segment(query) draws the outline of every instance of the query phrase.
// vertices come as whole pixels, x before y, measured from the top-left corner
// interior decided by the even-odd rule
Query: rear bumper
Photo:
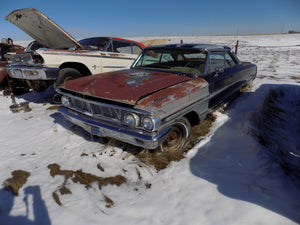
[[[94,120],[93,118],[69,109],[65,107],[61,106],[58,110],[66,119],[70,121],[74,124],[81,127],[85,130],[93,135],[103,137],[107,137],[114,138],[121,141],[148,149],[154,149],[158,148],[163,141],[170,132],[171,130],[171,126],[163,130],[158,133],[147,133],[139,130],[139,132],[132,131],[122,126],[118,126],[108,122],[104,121]]]
[[[18,79],[33,80],[56,80],[58,75],[59,69],[60,68],[42,67],[33,67],[15,66],[10,66],[6,68],[8,73],[10,77]]]

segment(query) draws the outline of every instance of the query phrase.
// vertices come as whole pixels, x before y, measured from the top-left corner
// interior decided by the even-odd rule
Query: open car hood
[[[155,92],[174,85],[186,81],[191,80],[191,78],[184,76],[171,73],[156,71],[151,71],[139,70],[129,69],[131,70],[126,70],[110,72],[94,75],[89,76],[68,81],[62,84],[60,87],[61,88],[76,92],[81,94],[95,97],[119,102],[128,104],[135,105],[137,101]]]
[[[82,48],[82,46],[70,35],[59,26],[41,12],[34,8],[28,8],[22,9],[12,11],[5,19],[15,25],[41,44],[47,48],[60,49],[68,48],[73,47]]]

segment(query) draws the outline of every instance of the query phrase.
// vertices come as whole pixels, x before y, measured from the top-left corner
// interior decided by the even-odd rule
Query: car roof
[[[160,45],[148,47],[147,46],[146,50],[149,49],[158,49],[162,48],[169,49],[183,49],[200,50],[208,51],[217,50],[231,50],[231,48],[227,46],[217,45],[213,44],[209,44],[193,43],[187,44],[183,43],[185,44],[174,44]]]
[[[80,40],[79,42],[83,40],[94,39],[111,39],[125,41],[135,43],[143,48],[145,48],[145,46],[140,42],[129,39],[121,38],[117,37],[105,36],[101,36],[97,37],[91,37],[85,38]]]

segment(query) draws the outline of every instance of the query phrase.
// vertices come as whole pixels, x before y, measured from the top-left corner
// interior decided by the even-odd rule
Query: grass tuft
[[[199,139],[199,138],[204,136],[208,134],[212,126],[216,119],[216,115],[212,114],[209,114],[205,120],[201,123],[192,127],[191,135],[190,140],[190,142],[188,146],[188,149],[192,148],[197,142]]]
[[[135,155],[137,158],[147,165],[153,166],[157,171],[159,171],[166,168],[172,161],[179,161],[184,158],[184,157],[183,153],[165,153],[155,152],[151,153],[147,150],[144,150]]]
[[[8,189],[11,190],[14,195],[18,195],[18,192],[21,187],[26,183],[27,179],[30,175],[30,173],[22,170],[16,170],[11,173],[13,177],[6,180],[3,185]]]

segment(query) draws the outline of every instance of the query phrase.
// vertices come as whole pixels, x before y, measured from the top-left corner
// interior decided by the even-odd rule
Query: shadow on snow
[[[9,215],[14,205],[14,198],[18,198],[12,192],[4,188],[0,190],[0,218],[1,224],[6,225],[14,224],[31,225],[49,225],[51,224],[48,212],[45,203],[42,199],[40,190],[39,186],[29,186],[24,189],[25,196],[23,200],[26,208],[26,215],[16,216]],[[32,205],[29,205],[28,197],[32,195]],[[31,219],[29,215],[33,215],[33,220]]]
[[[290,137],[286,135],[276,136],[276,133],[282,130],[286,132],[290,129],[300,130],[300,86],[288,85],[280,85],[264,84],[253,93],[249,92],[245,93],[233,102],[230,106],[228,112],[229,120],[218,129],[211,138],[209,142],[199,148],[197,154],[190,160],[190,169],[193,174],[212,183],[216,184],[219,192],[228,197],[256,204],[290,219],[300,224],[300,191],[299,180],[295,181],[285,170],[281,164],[281,162],[275,159],[282,158],[282,152],[278,151],[279,147],[288,154],[292,149],[294,145],[282,145],[279,143],[295,142],[299,152],[300,146],[300,142],[296,140],[283,140]],[[260,112],[264,107],[266,103],[265,99],[273,89],[279,92],[285,92],[283,100],[290,101],[294,105],[285,116],[287,117],[278,119],[289,122],[291,117],[298,117],[298,124],[294,124],[288,123],[281,127],[276,127],[273,120],[271,123],[272,129],[262,131],[270,134],[269,140],[271,144],[262,145],[253,133],[261,126],[253,126],[253,117],[262,116]],[[294,165],[298,165],[293,169],[299,169],[300,158],[297,152],[294,159],[299,164],[291,164],[291,171]],[[287,107],[283,101],[283,105]],[[264,119],[268,122],[268,118]]]

